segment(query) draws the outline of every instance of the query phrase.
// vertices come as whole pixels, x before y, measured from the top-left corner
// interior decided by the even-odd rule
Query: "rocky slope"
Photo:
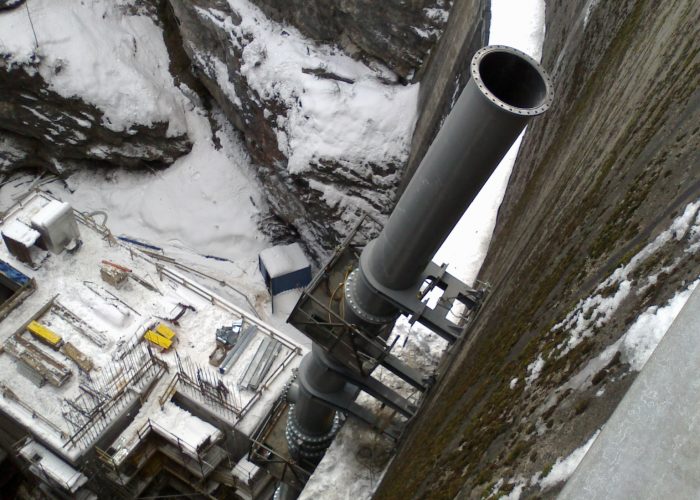
[[[65,97],[55,92],[37,70],[38,62],[17,66],[7,65],[0,61],[0,174],[23,168],[33,168],[61,173],[77,168],[94,168],[100,166],[117,166],[131,168],[160,168],[168,165],[190,150],[191,144],[185,133],[172,137],[168,136],[168,122],[162,122],[149,125],[135,124],[125,131],[116,131],[105,125],[104,113],[94,106],[78,97]]]
[[[340,242],[361,213],[368,213],[380,222],[393,206],[398,185],[410,177],[450,107],[452,97],[464,86],[470,57],[485,42],[489,3],[485,0],[456,1],[436,58],[428,54],[447,18],[447,2],[386,2],[380,6],[357,2],[281,2],[258,0],[253,3],[263,7],[263,13],[246,1],[200,0],[193,2],[167,0],[174,21],[166,32],[176,30],[197,78],[243,135],[249,152],[254,160],[274,215],[295,231],[319,261]],[[422,82],[417,100],[418,85],[405,85],[397,75],[384,67],[382,61],[403,77],[413,71]],[[267,20],[264,12],[295,25],[305,35],[330,42],[321,46],[286,25]],[[349,52],[367,64],[354,63],[345,55]]]
[[[229,119],[243,134],[247,148],[254,161],[274,214],[296,231],[319,261],[340,241],[362,212],[380,219],[391,210],[395,191],[408,156],[411,134],[415,122],[417,86],[407,86],[398,82],[395,74],[375,62],[370,66],[354,61],[333,45],[319,45],[304,37],[293,28],[267,19],[265,14],[246,1],[200,0],[192,1],[168,0],[176,26],[195,75]]]
[[[451,1],[445,0],[386,0],[382,2],[367,0],[253,0],[271,17],[291,23],[312,39],[330,42],[341,42],[347,51],[363,57],[370,57],[381,61],[402,77],[411,81],[423,64],[447,22]]]
[[[551,497],[561,488],[563,459],[590,439],[611,414],[663,331],[655,331],[655,322],[672,307],[668,301],[695,284],[700,272],[700,172],[700,92],[698,88],[700,6],[689,0],[674,0],[661,4],[647,0],[601,2],[580,0],[575,2],[547,1],[547,29],[542,63],[553,75],[556,100],[551,110],[530,127],[513,173],[481,279],[491,282],[492,292],[472,325],[467,339],[453,350],[451,359],[382,483],[376,498],[477,498],[512,493],[516,496]]]
[[[168,97],[166,88],[170,77],[167,73],[144,74],[142,60],[153,57],[159,48],[155,24],[137,8],[130,10],[117,5],[64,6],[74,12],[71,23],[59,26],[52,11],[64,7],[39,1],[33,7],[35,19],[32,26],[26,9],[3,11],[0,18],[0,142],[0,173],[29,167],[62,173],[76,167],[114,166],[137,168],[166,166],[190,150],[191,145],[178,112],[178,103]],[[101,21],[104,29],[119,26],[114,33],[99,33],[94,30]],[[103,57],[97,49],[111,54],[108,64],[94,65]],[[146,99],[159,100],[157,104],[139,102]],[[72,39],[64,36],[76,29]]]
[[[61,173],[77,167],[114,166],[137,168],[168,165],[191,149],[183,107],[218,107],[241,133],[256,168],[270,208],[263,225],[272,236],[300,238],[318,261],[322,261],[364,212],[380,222],[391,210],[400,181],[407,179],[433,137],[455,94],[465,84],[466,62],[484,41],[488,15],[487,0],[458,1],[438,58],[428,56],[446,22],[450,3],[444,0],[383,3],[380,7],[363,1],[286,3],[263,0],[126,0],[115,4],[65,5],[77,20],[61,27],[50,25],[51,10],[61,7],[42,0],[32,7],[39,39],[35,39],[23,8],[1,18],[6,35],[0,41],[3,62],[0,68],[0,170],[32,167]],[[421,87],[405,83],[410,75],[425,82]],[[119,55],[106,61],[98,59],[101,52]],[[411,141],[420,145],[414,148],[408,169]],[[60,37],[75,30],[81,36]],[[92,48],[82,54],[78,45]],[[265,12],[284,22],[269,20]],[[158,62],[168,58],[168,68]],[[103,41],[99,32],[110,34]]]

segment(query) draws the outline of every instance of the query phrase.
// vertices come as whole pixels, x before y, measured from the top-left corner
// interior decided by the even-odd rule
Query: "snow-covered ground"
[[[349,57],[337,47],[314,43],[292,27],[269,20],[257,7],[247,0],[231,0],[230,5],[242,16],[241,24],[228,26],[239,38],[253,38],[243,49],[243,65],[241,70],[247,81],[263,99],[281,100],[288,110],[286,116],[277,116],[278,133],[277,138],[282,151],[289,160],[288,170],[293,173],[299,173],[310,169],[320,159],[334,159],[359,166],[372,162],[400,161],[408,156],[412,132],[415,125],[417,107],[418,85],[387,85],[379,79],[396,80],[396,76],[381,64],[373,63],[370,67]],[[344,80],[317,77],[313,72],[331,74]],[[335,198],[334,193],[320,187],[325,196]],[[357,174],[368,176],[366,171]]]
[[[57,181],[45,183],[43,187],[84,213],[104,212],[109,218],[105,221],[115,235],[128,237],[163,247],[185,261],[215,277],[208,286],[223,280],[234,285],[242,294],[231,292],[227,297],[245,308],[249,301],[264,309],[266,291],[257,269],[257,254],[270,244],[258,228],[259,213],[266,206],[249,158],[238,136],[222,116],[215,114],[219,129],[213,133],[207,113],[185,97],[188,89],[176,87],[169,69],[169,58],[160,28],[146,14],[140,14],[129,0],[97,0],[85,3],[37,0],[28,5],[38,42],[37,46],[25,8],[0,15],[0,52],[13,54],[9,62],[19,64],[38,59],[38,70],[54,91],[66,97],[79,96],[104,112],[104,125],[115,130],[128,130],[135,125],[149,125],[157,121],[169,123],[168,134],[187,133],[193,143],[193,150],[165,170],[154,172],[111,170],[82,171],[71,176],[65,183]],[[8,208],[34,180],[30,175],[19,175],[6,181],[0,189],[0,211]],[[206,259],[200,256],[214,256],[228,260]]]
[[[97,0],[86,2],[36,0],[28,4],[32,25],[26,9],[17,9],[0,15],[0,52],[12,55],[8,62],[19,64],[39,60],[37,68],[52,90],[66,97],[77,96],[104,112],[103,124],[110,129],[130,131],[131,126],[167,122],[169,134],[188,134],[194,145],[192,151],[166,170],[157,172],[103,171],[84,171],[71,176],[65,185],[54,183],[44,186],[80,211],[105,211],[109,217],[108,224],[114,233],[199,254],[221,256],[235,261],[233,275],[251,273],[256,254],[268,245],[256,224],[263,201],[244,147],[230,125],[221,118],[217,135],[222,148],[215,147],[213,133],[205,112],[195,106],[175,84],[169,70],[169,58],[161,30],[149,16],[140,13],[131,0]],[[9,181],[0,192],[0,211],[14,202],[14,194],[24,192],[29,178]]]
[[[38,71],[54,91],[65,97],[77,96],[94,105],[104,113],[103,125],[115,131],[129,130],[135,124],[150,125],[156,122],[169,123],[168,133],[170,137],[187,131],[184,108],[187,101],[177,90],[168,69],[169,59],[161,31],[151,19],[144,15],[129,15],[127,12],[133,2],[126,0],[96,0],[88,2],[76,2],[72,0],[32,0],[27,6],[0,14],[0,53],[8,54],[8,64],[22,64],[39,61]]]
[[[256,265],[257,254],[269,244],[258,229],[257,222],[263,201],[242,143],[222,121],[222,130],[216,134],[223,147],[218,151],[212,143],[213,134],[206,117],[197,109],[187,113],[188,129],[194,143],[193,150],[166,170],[150,173],[117,170],[106,176],[100,171],[82,171],[70,177],[67,182],[68,190],[60,183],[49,185],[55,193],[81,211],[104,211],[109,215],[108,224],[115,234],[124,235],[160,246],[168,246],[203,255],[211,255],[229,259],[251,271],[250,264]]]

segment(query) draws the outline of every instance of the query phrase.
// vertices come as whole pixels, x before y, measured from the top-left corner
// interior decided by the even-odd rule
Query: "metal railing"
[[[133,400],[127,402],[127,396],[140,387],[147,389],[149,385],[156,381],[165,373],[164,362],[156,357],[150,349],[145,348],[146,358],[144,362],[140,363],[141,358],[131,350],[124,359],[116,362],[117,367],[107,366],[102,381],[89,384],[81,384],[81,389],[92,397],[95,402],[92,408],[87,408],[87,416],[81,426],[69,437],[64,446],[74,447],[86,441],[91,441],[98,438],[100,434],[111,422],[111,416],[127,407]]]

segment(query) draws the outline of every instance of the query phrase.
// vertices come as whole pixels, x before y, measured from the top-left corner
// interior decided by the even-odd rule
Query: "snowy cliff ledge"
[[[296,230],[315,256],[320,258],[335,246],[362,211],[380,217],[389,212],[402,169],[407,159],[416,116],[418,85],[401,86],[396,75],[378,63],[368,66],[352,59],[333,46],[318,44],[302,35],[294,28],[269,20],[262,11],[246,0],[170,0],[184,46],[196,75],[236,127],[243,132],[248,150],[259,169],[259,175],[275,214]]]
[[[37,0],[20,8],[0,13],[0,173],[18,168],[33,167],[58,171],[85,164],[130,167],[165,166],[190,150],[184,114],[185,99],[175,86],[168,70],[168,57],[161,30],[147,12],[136,9],[126,2],[101,0],[85,3],[62,0]]]
[[[339,42],[347,51],[365,59],[373,58],[382,61],[397,74],[409,81],[417,81],[423,65],[446,24],[452,2],[447,0],[417,0],[410,2],[403,0],[383,0],[380,4],[374,0],[347,0],[340,2],[336,0],[252,0],[273,19],[287,21],[311,39],[329,42]]]
[[[376,60],[364,63],[350,57],[338,45],[320,44],[288,25],[271,20],[249,0],[129,0],[80,2],[38,0],[0,15],[0,174],[24,167],[63,173],[81,167],[112,166],[136,168],[167,166],[191,150],[194,133],[188,129],[188,117],[195,108],[209,115],[218,115],[219,108],[242,135],[269,204],[265,210],[284,223],[286,233],[301,239],[318,262],[324,259],[363,212],[381,221],[390,210],[407,161],[418,109],[418,84],[404,85],[406,79]],[[424,43],[432,44],[447,13],[442,11],[440,21]],[[416,7],[418,16],[429,16],[422,7]]]

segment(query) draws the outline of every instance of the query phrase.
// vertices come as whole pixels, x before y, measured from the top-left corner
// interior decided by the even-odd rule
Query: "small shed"
[[[32,258],[32,248],[37,243],[40,238],[40,233],[26,225],[18,220],[13,220],[6,225],[1,231],[3,240],[11,255],[15,256],[19,260],[31,266],[35,265]]]
[[[259,269],[272,296],[291,289],[303,288],[311,282],[311,265],[298,242],[288,245],[281,245],[263,250],[259,256]]]

